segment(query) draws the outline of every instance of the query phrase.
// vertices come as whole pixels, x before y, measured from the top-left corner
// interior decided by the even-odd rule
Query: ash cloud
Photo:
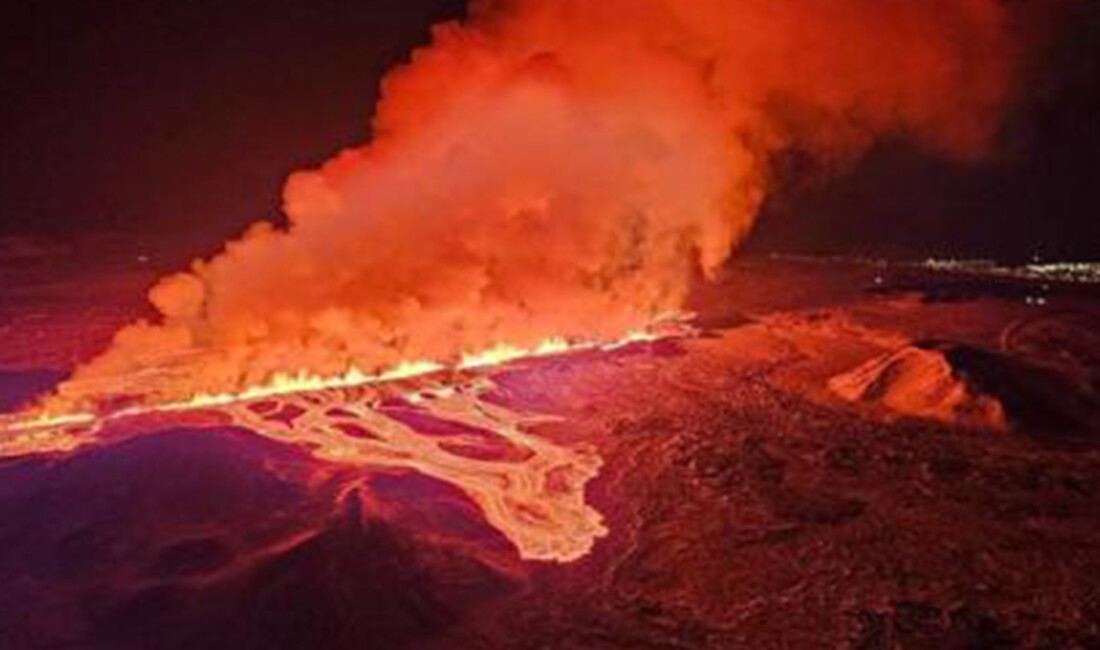
[[[120,330],[112,349],[79,370],[54,399],[83,405],[103,391],[139,394],[148,400],[177,399],[198,392],[231,391],[281,372],[340,373],[352,366],[371,371],[415,359],[445,360],[502,343],[528,347],[550,336],[611,340],[681,307],[694,269],[714,274],[749,230],[768,187],[769,160],[796,143],[833,168],[842,168],[883,134],[904,134],[948,155],[975,158],[984,152],[1011,93],[1017,50],[1007,4],[992,0],[500,0],[474,2],[467,22],[436,25],[432,42],[387,76],[368,143],[342,152],[320,168],[291,174],[284,191],[285,231],[260,222],[216,256],[159,283],[149,296],[163,317]]]

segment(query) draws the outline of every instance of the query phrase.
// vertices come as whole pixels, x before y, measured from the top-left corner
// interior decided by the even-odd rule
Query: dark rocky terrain
[[[8,458],[0,466],[0,649],[559,648],[563,649],[814,648],[1099,648],[1100,636],[1100,423],[1092,419],[1100,375],[1100,294],[1080,285],[1050,286],[859,265],[752,260],[732,266],[721,282],[696,292],[700,337],[619,351],[546,359],[494,372],[500,400],[562,417],[536,431],[562,445],[594,445],[604,463],[587,496],[611,530],[585,558],[566,564],[525,562],[464,494],[446,483],[405,470],[360,471],[314,460],[306,452],[239,429],[166,424],[61,456]],[[0,268],[0,406],[9,409],[51,385],[106,344],[117,325],[142,313],[141,293],[154,274],[117,265],[51,264],[35,258]],[[961,379],[1005,405],[1008,427],[997,431],[906,416],[872,400],[846,402],[828,389],[829,379],[898,348],[929,341],[967,352],[951,357]],[[1061,381],[1054,395],[1038,377]]]

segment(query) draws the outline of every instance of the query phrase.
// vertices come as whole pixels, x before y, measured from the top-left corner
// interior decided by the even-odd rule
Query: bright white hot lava
[[[553,339],[529,351],[505,346],[466,356],[453,366],[429,361],[405,364],[372,376],[353,370],[338,376],[281,375],[237,393],[195,395],[186,401],[131,405],[97,413],[28,412],[0,420],[0,456],[69,452],[105,439],[184,426],[200,429],[216,426],[242,427],[268,438],[301,447],[320,461],[361,467],[366,471],[382,468],[409,468],[457,487],[479,506],[488,522],[506,536],[524,559],[565,562],[585,556],[597,539],[607,533],[600,514],[585,502],[584,487],[597,473],[602,461],[592,448],[560,445],[529,430],[553,416],[516,410],[486,397],[496,389],[487,371],[512,362],[594,350],[611,351],[628,346],[691,333],[689,326],[667,324],[659,331],[639,332],[610,343],[573,343]]]

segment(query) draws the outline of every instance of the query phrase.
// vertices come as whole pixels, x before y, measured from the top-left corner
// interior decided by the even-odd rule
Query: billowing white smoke
[[[979,154],[1009,93],[1014,56],[1005,5],[995,0],[499,0],[474,3],[469,21],[437,26],[433,43],[387,77],[369,143],[341,153],[320,169],[293,173],[285,189],[286,232],[259,223],[216,257],[161,282],[150,294],[163,319],[125,328],[105,354],[79,370],[53,403],[86,407],[104,392],[137,394],[147,401],[177,399],[201,391],[227,391],[267,380],[275,372],[340,373],[353,366],[372,371],[412,359],[444,360],[504,343],[527,347],[551,336],[611,339],[680,307],[694,265],[714,273],[749,228],[766,191],[769,159],[795,142],[832,164],[848,162],[882,133],[905,133],[951,155]]]

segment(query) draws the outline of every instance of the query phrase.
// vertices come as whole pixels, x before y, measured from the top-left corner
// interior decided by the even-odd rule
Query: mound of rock
[[[874,359],[848,372],[833,377],[829,382],[829,388],[840,397],[853,402],[875,403],[900,414],[937,420],[961,426],[1002,430],[1008,427],[1004,406],[996,397],[982,392],[969,377],[952,363],[949,349],[939,346],[910,345]]]
[[[1055,369],[1029,363],[1009,355],[946,342],[927,342],[909,345],[876,358],[852,370],[833,377],[828,383],[831,391],[848,401],[875,404],[901,415],[932,419],[961,427],[994,430],[1018,429],[1028,433],[1060,438],[1095,438],[1100,417],[1100,400],[1090,387]]]

